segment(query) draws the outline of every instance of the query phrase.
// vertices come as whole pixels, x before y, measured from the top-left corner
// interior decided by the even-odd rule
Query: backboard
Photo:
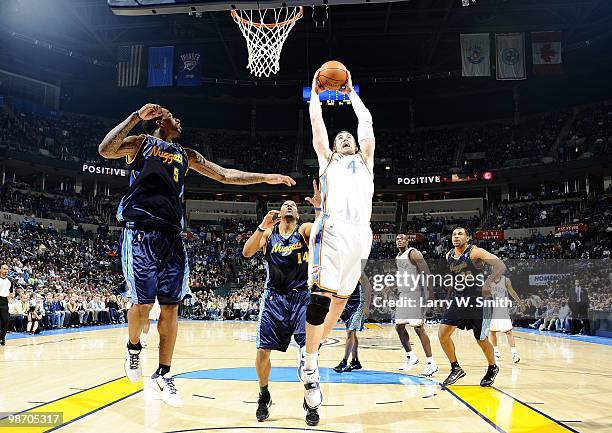
[[[265,9],[276,8],[290,6],[307,6],[353,4],[386,3],[397,1],[407,1],[405,0],[262,0],[258,1],[250,0],[227,1],[213,0],[108,0],[108,4],[115,15],[146,15],[191,13],[237,9]]]

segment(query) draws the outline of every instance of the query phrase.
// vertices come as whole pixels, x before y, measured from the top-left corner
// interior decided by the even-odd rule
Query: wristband
[[[267,229],[263,229],[260,225],[257,227],[257,230],[261,232],[265,232],[266,230]]]
[[[314,210],[316,211],[320,211],[323,209],[319,207],[315,207]]]

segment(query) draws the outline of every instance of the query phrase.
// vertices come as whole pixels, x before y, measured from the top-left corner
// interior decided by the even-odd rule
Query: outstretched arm
[[[142,120],[148,120],[157,117],[161,114],[161,107],[156,104],[146,104],[136,112],[133,113],[109,132],[99,145],[98,150],[100,155],[107,159],[115,159],[123,157],[127,157],[131,159],[136,155],[144,139],[144,135],[136,136],[128,136],[129,132]]]
[[[326,164],[332,153],[329,147],[329,140],[327,130],[323,118],[321,105],[319,99],[319,93],[323,90],[318,81],[319,70],[317,70],[313,78],[309,108],[313,139],[313,146],[319,160],[320,165]]]
[[[375,138],[373,128],[373,120],[370,111],[368,110],[359,96],[354,90],[350,71],[347,71],[349,76],[347,84],[341,92],[348,94],[351,101],[351,104],[358,119],[358,140],[362,154],[370,166],[373,170],[375,143]]]
[[[293,186],[297,183],[291,177],[283,175],[277,174],[251,173],[233,169],[229,169],[222,167],[207,160],[198,152],[192,149],[184,148],[189,158],[189,168],[192,169],[205,176],[216,180],[222,183],[244,185],[261,183],[276,184],[283,184],[289,186]]]
[[[267,213],[262,222],[248,240],[243,247],[242,253],[245,258],[250,258],[256,254],[259,251],[263,249],[272,231],[276,218],[279,218],[280,211],[276,210],[272,210]]]

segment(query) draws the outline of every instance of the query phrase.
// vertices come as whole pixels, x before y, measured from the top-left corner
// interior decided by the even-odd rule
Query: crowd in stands
[[[580,200],[575,201],[565,201],[557,203],[547,203],[533,202],[528,204],[502,205],[496,207],[490,210],[486,228],[501,230],[511,228],[522,228],[554,226],[572,222],[577,215],[580,205]]]
[[[0,200],[2,204],[2,211],[23,215],[53,219],[57,218],[62,219],[61,214],[65,214],[76,223],[107,224],[112,224],[116,213],[116,203],[109,202],[108,198],[97,197],[79,198],[65,192],[59,191],[35,192],[21,188],[7,181],[4,185],[0,185]]]
[[[561,160],[581,158],[587,157],[598,154],[603,155],[609,155],[612,150],[612,106],[608,103],[594,105],[578,112],[565,141],[559,148],[559,156]]]
[[[377,130],[377,158],[384,158],[393,176],[402,175],[448,174],[451,167],[463,168],[468,160],[470,169],[494,169],[542,164],[545,158],[564,160],[588,157],[599,154],[608,155],[612,147],[612,113],[605,103],[580,109],[573,120],[567,110],[527,117],[517,125],[510,122],[496,122],[465,126],[453,126],[430,129],[418,129],[413,132],[405,130]],[[97,148],[99,142],[114,125],[113,121],[74,114],[64,113],[52,118],[21,112],[14,112],[0,109],[0,146],[8,145],[18,150],[71,161],[90,162],[101,161]],[[205,156],[215,161],[224,160],[231,167],[253,171],[265,171],[292,172],[296,160],[297,134],[248,132],[194,129],[186,126],[183,139],[185,145],[199,149]],[[314,159],[314,151],[306,139],[303,155],[304,159]],[[568,136],[557,148],[556,143],[564,127],[570,125]],[[123,160],[105,161],[106,165],[124,166]]]

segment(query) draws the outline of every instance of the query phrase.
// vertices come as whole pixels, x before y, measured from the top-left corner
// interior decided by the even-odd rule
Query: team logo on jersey
[[[464,271],[468,266],[469,265],[465,262],[461,262],[463,263],[455,264],[450,264],[449,267],[451,272],[455,273],[459,273]]]
[[[470,47],[470,53],[467,57],[467,60],[472,64],[479,64],[483,62],[485,58],[482,52],[482,48],[478,45]]]
[[[186,53],[181,55],[180,58],[183,63],[183,71],[193,71],[198,64],[200,58],[200,54],[192,52],[190,53]]]
[[[283,256],[287,256],[291,254],[294,250],[297,250],[302,248],[302,242],[299,241],[291,245],[283,245],[282,246],[280,242],[275,243],[271,249],[271,253],[279,253],[283,255]]]
[[[150,155],[155,156],[161,158],[164,164],[170,164],[175,161],[181,165],[183,161],[183,158],[181,154],[162,151],[157,145],[152,147]]]

